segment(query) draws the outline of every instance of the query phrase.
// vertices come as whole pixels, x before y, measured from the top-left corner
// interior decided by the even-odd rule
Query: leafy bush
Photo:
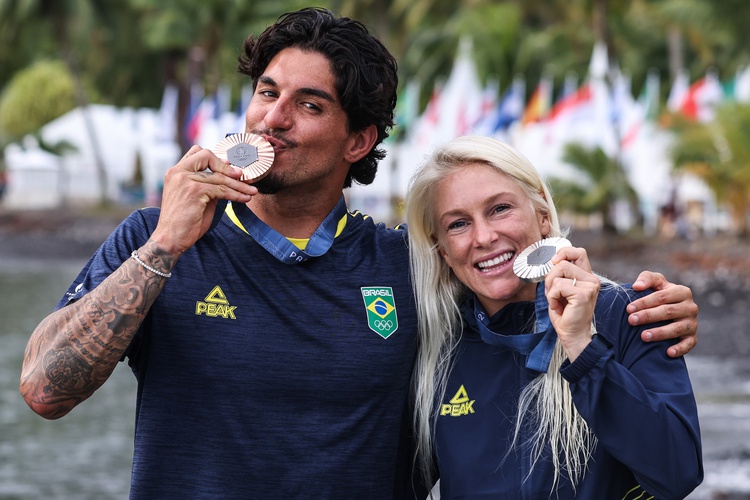
[[[75,107],[73,79],[65,65],[59,61],[47,61],[40,61],[17,73],[6,87],[0,99],[0,130],[12,138],[18,139],[29,133],[33,133],[52,120],[66,113]]]

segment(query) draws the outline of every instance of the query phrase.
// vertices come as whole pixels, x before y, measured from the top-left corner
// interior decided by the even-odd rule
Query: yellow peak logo
[[[470,400],[464,385],[461,385],[456,393],[448,403],[441,405],[440,415],[444,416],[459,417],[457,416],[467,415],[471,413],[475,413],[473,406],[476,400]]]
[[[236,319],[234,312],[237,306],[230,306],[227,298],[222,289],[217,284],[205,298],[204,301],[197,301],[196,304],[195,315],[205,315],[209,317],[221,317],[227,319]]]

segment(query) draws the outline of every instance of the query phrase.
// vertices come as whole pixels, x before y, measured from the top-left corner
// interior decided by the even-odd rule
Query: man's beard
[[[285,186],[283,181],[281,177],[274,175],[272,172],[267,175],[253,184],[256,188],[257,187],[260,194],[275,194],[282,190]]]

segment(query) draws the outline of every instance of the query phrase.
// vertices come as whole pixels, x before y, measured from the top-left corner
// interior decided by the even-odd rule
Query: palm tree
[[[612,210],[616,201],[626,201],[637,214],[638,212],[638,195],[632,187],[620,163],[607,155],[601,147],[588,148],[578,143],[568,143],[564,149],[563,160],[581,173],[581,182],[575,182],[558,178],[550,178],[549,182],[558,208],[563,211],[567,210],[575,213],[584,214],[601,213],[604,232],[611,233],[617,232]]]
[[[747,215],[750,208],[750,141],[750,104],[726,103],[718,108],[715,120],[709,123],[694,122],[677,116],[673,117],[672,129],[675,133],[675,142],[671,150],[671,156],[676,170],[695,174],[704,181],[714,194],[718,203],[725,204],[729,207],[735,227],[740,237],[747,239],[750,235]]]
[[[106,205],[110,202],[107,193],[107,174],[99,148],[92,120],[88,112],[89,98],[84,84],[79,55],[74,49],[74,42],[77,34],[87,29],[80,30],[82,26],[91,25],[96,16],[106,11],[107,2],[103,0],[35,0],[24,2],[10,0],[2,4],[2,12],[11,16],[5,23],[19,25],[18,30],[24,29],[38,32],[40,25],[49,26],[58,48],[60,58],[64,61],[73,77],[77,103],[81,110],[92,147],[99,184],[101,205]]]
[[[620,13],[612,12],[609,17],[614,46],[620,65],[632,75],[634,87],[639,87],[645,80],[648,70],[658,68],[663,78],[673,81],[679,71],[687,69],[692,76],[704,75],[708,67],[715,67],[723,78],[730,77],[750,60],[750,33],[746,28],[750,20],[750,12],[741,0],[628,0]],[[670,88],[665,85],[664,93]],[[612,3],[624,3],[620,0]]]
[[[146,47],[161,57],[163,70],[162,79],[164,83],[176,84],[180,91],[178,124],[184,123],[186,117],[190,91],[194,85],[201,87],[205,93],[210,94],[216,91],[221,84],[229,83],[236,92],[244,82],[236,70],[238,57],[244,38],[251,33],[258,34],[283,13],[306,6],[301,0],[277,0],[273,2],[227,2],[223,0],[129,0],[139,19],[141,36]],[[185,149],[189,144],[181,144]]]

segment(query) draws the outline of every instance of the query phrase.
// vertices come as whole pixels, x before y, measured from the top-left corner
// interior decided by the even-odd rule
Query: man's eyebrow
[[[336,102],[335,98],[329,93],[321,89],[304,87],[297,90],[298,94],[306,95],[310,95],[318,97],[328,101],[332,103]]]
[[[308,87],[302,87],[294,92],[301,95],[308,95],[315,96],[328,101],[335,104],[336,100],[335,97],[328,92],[324,90],[318,88]],[[277,84],[274,79],[269,76],[263,75],[258,78],[258,82],[263,84],[272,86],[277,87]]]
[[[271,77],[263,75],[258,78],[258,82],[261,83],[269,85],[276,86],[276,83]]]

